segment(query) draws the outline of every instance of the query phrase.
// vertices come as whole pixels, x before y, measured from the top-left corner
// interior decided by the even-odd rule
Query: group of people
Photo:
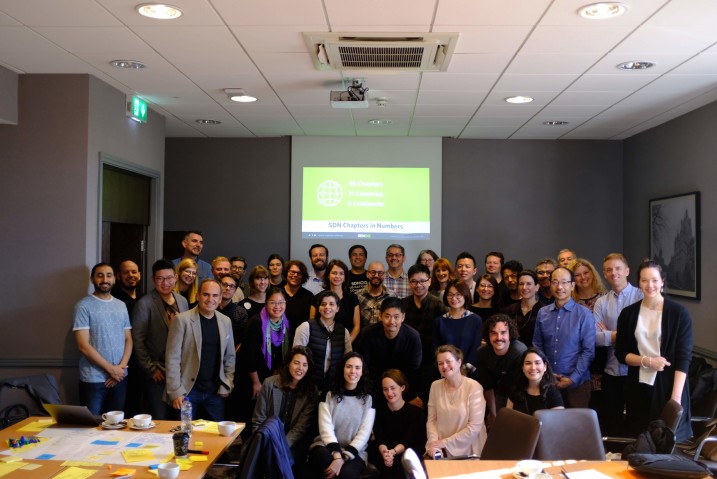
[[[159,260],[152,265],[153,291],[142,297],[139,293],[140,269],[131,260],[120,263],[116,285],[113,267],[101,262],[91,270],[94,292],[76,304],[73,327],[80,352],[80,400],[96,414],[113,409],[148,412],[157,418],[176,418],[185,397],[192,402],[194,414],[214,420],[233,419],[258,427],[267,417],[278,416],[283,423],[298,475],[358,478],[369,459],[387,477],[402,477],[400,458],[408,447],[428,457],[479,455],[499,409],[507,406],[528,414],[543,408],[595,407],[605,435],[642,432],[670,398],[680,402],[685,410],[676,434],[679,441],[691,436],[687,376],[693,341],[688,310],[661,295],[665,276],[659,263],[645,259],[637,269],[638,288],[628,283],[629,265],[622,253],[611,253],[603,259],[602,274],[610,288],[605,287],[595,266],[567,248],[527,269],[517,260],[506,261],[500,251],[485,254],[485,274],[478,275],[476,260],[469,252],[460,253],[454,263],[426,249],[405,272],[405,249],[396,243],[387,248],[384,262],[369,262],[366,247],[357,244],[348,251],[349,264],[330,258],[328,248],[318,243],[309,249],[311,270],[301,261],[272,254],[265,264],[250,269],[244,257],[216,257],[210,264],[200,259],[204,236],[193,230],[183,237],[184,256],[171,261]]]

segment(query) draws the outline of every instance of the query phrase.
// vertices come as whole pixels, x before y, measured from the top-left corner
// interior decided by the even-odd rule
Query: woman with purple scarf
[[[285,315],[286,305],[286,298],[283,288],[273,287],[267,292],[265,306],[248,321],[245,339],[237,353],[237,366],[235,395],[236,417],[228,417],[249,424],[254,408],[255,400],[261,389],[263,380],[277,373],[281,367],[283,359],[290,347],[290,328],[288,320]]]

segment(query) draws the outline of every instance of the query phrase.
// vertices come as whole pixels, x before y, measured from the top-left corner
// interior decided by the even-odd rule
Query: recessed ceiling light
[[[194,121],[198,122],[197,123],[205,125],[216,125],[221,124],[221,121],[217,120],[209,119],[198,119]]]
[[[131,60],[114,60],[109,63],[113,66],[117,68],[130,69],[142,69],[147,67],[143,62]]]
[[[368,121],[369,124],[374,125],[388,125],[393,124],[393,121],[389,119],[372,119]]]
[[[550,126],[560,126],[569,124],[569,122],[567,121],[553,120],[551,121],[545,121],[544,120],[543,125]]]
[[[621,15],[627,11],[627,5],[616,2],[600,2],[597,3],[586,5],[580,8],[577,12],[583,17],[589,19],[609,19]]]
[[[642,70],[650,68],[656,65],[654,62],[644,61],[630,61],[621,63],[616,66],[618,69],[627,70]]]
[[[248,103],[257,101],[257,98],[249,95],[242,89],[224,89],[225,92],[231,100],[237,102]]]
[[[141,4],[136,6],[137,11],[142,15],[149,18],[165,20],[178,18],[182,15],[182,11],[177,7],[167,4],[149,4]]]
[[[509,103],[516,104],[520,104],[532,102],[534,100],[532,97],[524,96],[512,96],[514,97],[509,97],[505,98],[505,101]]]

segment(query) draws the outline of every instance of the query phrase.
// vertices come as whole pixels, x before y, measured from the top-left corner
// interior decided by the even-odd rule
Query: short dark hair
[[[538,266],[540,266],[544,264],[551,264],[555,269],[558,265],[558,264],[556,260],[552,258],[547,257],[545,258],[539,259],[537,263],[536,264],[535,269],[537,270]]]
[[[274,253],[270,255],[267,260],[267,268],[272,260],[277,259],[282,263],[282,267],[285,262],[284,258],[279,254],[278,253]]]
[[[244,267],[245,269],[248,265],[248,263],[245,257],[241,256],[234,256],[229,259],[230,263],[232,263],[238,261],[242,262],[244,263]]]
[[[362,245],[358,244],[350,247],[348,251],[348,255],[350,256],[355,249],[359,249],[363,250],[365,256],[367,256],[367,251],[365,247]]]
[[[159,271],[169,269],[174,272],[175,268],[172,262],[166,259],[159,259],[153,263],[151,270],[153,277]]]
[[[518,275],[518,279],[523,276],[529,276],[533,279],[535,284],[537,285],[538,283],[537,274],[534,270],[530,269],[523,269]]]
[[[502,267],[501,268],[501,276],[506,269],[507,269],[513,272],[517,273],[523,270],[523,264],[516,260],[511,260],[505,263],[504,263]]]
[[[332,297],[335,301],[338,306],[340,302],[340,297],[334,292],[330,290],[323,290],[316,295],[315,300],[316,313],[318,318],[319,313],[318,311],[318,307],[323,300],[327,297]]]
[[[401,250],[401,254],[404,255],[405,255],[405,250],[403,246],[399,244],[397,244],[393,243],[395,244],[390,244],[386,249],[386,254],[388,254],[388,250],[392,248],[397,248]]]
[[[328,258],[329,254],[329,250],[328,249],[325,245],[321,244],[314,244],[309,248],[308,255],[309,253],[309,257],[311,257],[311,253],[313,249],[318,248],[322,248],[325,250],[327,258]]]
[[[187,231],[186,231],[183,238],[184,240],[188,239],[190,235],[195,234],[201,236],[203,239],[203,235],[204,236],[202,232],[197,230],[189,230]]]
[[[104,262],[100,262],[93,266],[91,270],[91,277],[94,277],[94,275],[97,269],[101,267],[108,267],[113,270],[112,271],[114,275],[114,268],[108,263]]]
[[[476,262],[474,256],[469,253],[470,252],[464,251],[460,253],[457,255],[455,263],[456,265],[458,261],[462,259],[470,259],[473,263],[474,267],[476,267]]]
[[[490,330],[497,324],[495,323],[504,322],[508,326],[510,342],[519,338],[519,331],[515,320],[506,314],[498,313],[490,316],[484,321],[482,331],[482,337],[488,340],[490,334]]]
[[[395,297],[386,297],[382,302],[380,306],[380,313],[382,313],[388,309],[393,308],[399,309],[403,313],[405,313],[405,307],[403,303],[399,298]]]
[[[272,296],[277,294],[281,294],[286,300],[286,292],[284,288],[276,286],[271,286],[267,291],[265,296],[266,300]]]
[[[491,256],[499,257],[501,266],[502,266],[505,260],[504,256],[502,252],[495,251],[491,251],[485,255],[485,259],[484,262],[487,262],[488,257]]]
[[[408,270],[407,274],[408,278],[416,274],[422,273],[426,274],[429,279],[430,279],[431,275],[431,273],[428,267],[423,264],[419,263],[412,265]]]
[[[450,282],[446,287],[443,297],[443,304],[449,307],[448,298],[448,290],[453,287],[462,295],[465,301],[464,308],[467,309],[472,305],[473,301],[471,295],[470,287],[463,281],[455,280]]]

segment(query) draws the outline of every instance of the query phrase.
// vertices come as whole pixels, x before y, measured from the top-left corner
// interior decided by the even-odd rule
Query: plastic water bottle
[[[192,404],[190,400],[185,397],[182,403],[181,408],[181,431],[191,434],[192,430]]]

